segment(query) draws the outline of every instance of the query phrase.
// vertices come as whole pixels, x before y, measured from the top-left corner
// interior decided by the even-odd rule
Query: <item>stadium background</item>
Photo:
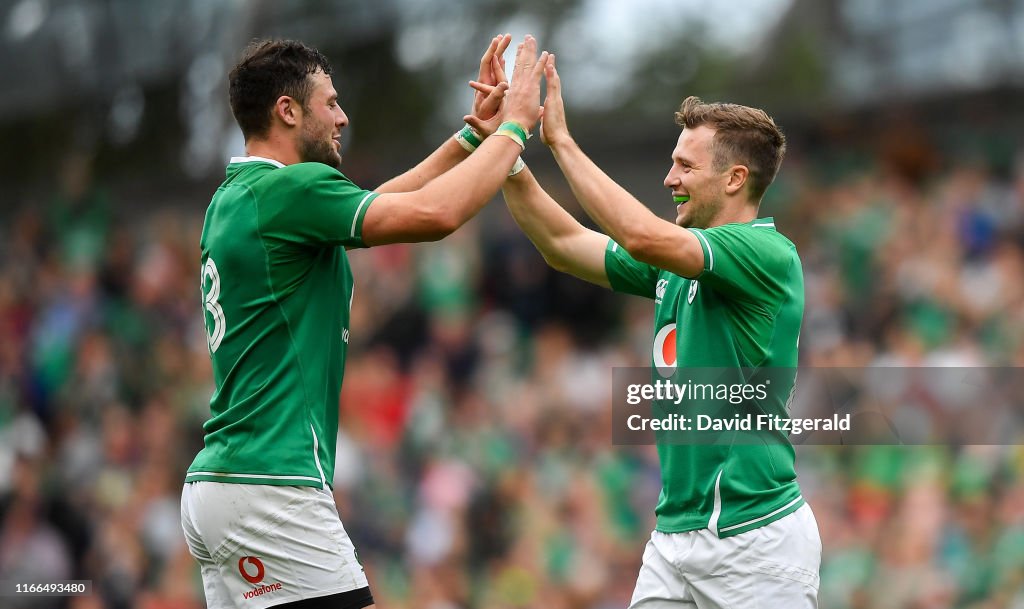
[[[226,105],[225,74],[247,39],[269,35],[303,38],[328,53],[351,126],[345,131],[346,175],[368,188],[407,168],[458,128],[479,54],[495,32],[532,33],[559,56],[571,126],[582,145],[609,173],[666,218],[674,211],[661,183],[676,134],[671,115],[686,94],[764,106],[790,137],[789,155],[763,209],[798,246],[805,266],[807,304],[801,363],[822,366],[1024,366],[1024,5],[1021,0],[751,0],[713,9],[685,0],[423,1],[350,2],[19,0],[0,4],[0,401],[0,580],[91,579],[95,595],[79,599],[0,599],[0,606],[179,609],[203,606],[200,580],[178,529],[178,503],[184,470],[200,444],[211,384],[199,299],[197,246],[205,204],[241,142]],[[649,362],[652,306],[646,301],[603,291],[549,271],[497,201],[445,242],[352,252],[356,287],[335,496],[383,607],[610,608],[628,604],[659,486],[654,450],[609,445],[609,368]],[[1012,446],[800,447],[797,468],[824,538],[821,591],[823,608],[1024,608],[1024,449]],[[535,142],[525,156],[545,185],[572,209],[571,196],[543,147]]]

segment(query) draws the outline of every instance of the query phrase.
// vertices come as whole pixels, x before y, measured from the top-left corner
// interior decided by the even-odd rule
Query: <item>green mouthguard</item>
[[[689,201],[690,197],[687,195],[684,195],[680,196],[673,196],[673,200],[677,203],[684,203]]]

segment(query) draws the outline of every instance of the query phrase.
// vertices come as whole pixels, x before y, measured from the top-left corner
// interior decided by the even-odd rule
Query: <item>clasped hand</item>
[[[543,51],[538,60],[536,41],[532,36],[527,35],[517,48],[515,65],[511,85],[506,75],[504,53],[511,41],[511,36],[507,34],[494,37],[481,59],[478,79],[468,83],[475,91],[472,112],[464,117],[464,121],[486,137],[493,133],[503,121],[516,121],[530,131],[542,116],[541,139],[549,146],[559,139],[569,137],[561,95],[560,82],[555,65],[555,56]],[[544,106],[539,105],[540,75],[546,76],[547,92]]]

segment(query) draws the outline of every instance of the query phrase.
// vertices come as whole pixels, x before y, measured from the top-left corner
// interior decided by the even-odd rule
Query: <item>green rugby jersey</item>
[[[653,375],[657,381],[658,368],[718,368],[782,368],[782,386],[778,383],[756,407],[766,413],[787,417],[787,401],[795,380],[799,336],[804,304],[802,267],[794,245],[776,230],[773,218],[761,218],[748,223],[736,223],[705,229],[692,229],[705,253],[704,270],[697,278],[687,279],[636,260],[613,241],[609,241],[605,259],[607,275],[613,290],[655,299],[654,345],[652,351]],[[725,538],[768,524],[797,510],[803,503],[795,473],[794,449],[781,433],[770,442],[722,443],[658,443],[663,487],[656,510],[658,531],[669,533],[708,528]]]
[[[358,188],[341,173],[322,163],[302,163],[286,166],[272,160],[253,157],[233,158],[227,167],[226,178],[213,197],[206,214],[201,240],[201,289],[215,388],[211,401],[211,418],[204,424],[205,442],[189,469],[185,480],[325,487],[333,481],[341,388],[348,340],[353,280],[344,245],[362,247],[362,223],[376,193]]]

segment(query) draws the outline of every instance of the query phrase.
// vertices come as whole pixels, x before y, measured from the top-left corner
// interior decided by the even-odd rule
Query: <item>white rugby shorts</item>
[[[190,552],[200,563],[207,604],[210,609],[246,608],[259,609],[294,601],[341,593],[366,587],[368,583],[352,543],[341,522],[330,491],[309,487],[240,484],[201,481],[186,483],[182,491],[181,522]]]
[[[629,609],[813,609],[817,608],[821,544],[818,528],[810,506],[806,503],[796,511],[768,525],[740,534],[720,539],[710,529],[668,534],[655,531],[646,545],[643,561]]]

